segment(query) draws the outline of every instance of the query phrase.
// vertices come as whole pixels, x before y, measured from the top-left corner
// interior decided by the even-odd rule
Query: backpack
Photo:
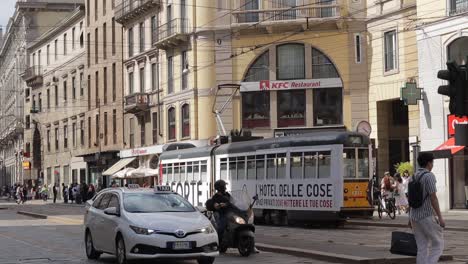
[[[420,182],[424,175],[428,173],[429,172],[424,172],[426,173],[421,174],[417,180],[414,179],[408,183],[408,202],[410,207],[415,209],[421,207],[428,196],[427,194],[424,198],[424,191],[423,186]]]

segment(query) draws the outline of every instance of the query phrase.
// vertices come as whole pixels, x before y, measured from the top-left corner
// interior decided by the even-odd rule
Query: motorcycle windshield
[[[236,191],[232,191],[231,194],[231,204],[232,204],[240,210],[243,211],[247,211],[249,208],[251,201],[251,199],[246,189],[242,190]]]

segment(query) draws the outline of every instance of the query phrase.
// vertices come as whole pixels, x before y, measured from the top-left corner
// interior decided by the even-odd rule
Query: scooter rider
[[[213,204],[214,210],[217,214],[216,220],[218,237],[219,237],[219,242],[221,243],[223,236],[227,223],[227,219],[226,215],[229,204],[231,198],[230,194],[226,192],[226,187],[227,183],[223,180],[219,180],[214,183],[214,187],[216,191],[212,198],[212,202]]]

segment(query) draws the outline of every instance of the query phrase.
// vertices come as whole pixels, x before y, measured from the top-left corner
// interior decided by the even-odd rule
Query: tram
[[[254,208],[257,219],[269,224],[285,224],[293,222],[301,222],[339,220],[352,215],[372,215],[373,209],[370,188],[372,165],[370,139],[366,136],[358,133],[342,131],[314,132],[296,136],[252,140],[219,145],[184,149],[163,152],[160,157],[160,184],[166,184],[190,201],[194,206],[203,206],[213,193],[213,183],[220,178],[228,182],[228,190],[232,192],[242,192],[258,196],[258,200]]]

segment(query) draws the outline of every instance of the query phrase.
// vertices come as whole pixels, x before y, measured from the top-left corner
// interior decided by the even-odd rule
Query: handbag
[[[416,256],[417,254],[417,246],[414,234],[405,232],[395,231],[393,233],[392,231],[391,245],[390,252],[394,254],[404,255],[411,256]]]

